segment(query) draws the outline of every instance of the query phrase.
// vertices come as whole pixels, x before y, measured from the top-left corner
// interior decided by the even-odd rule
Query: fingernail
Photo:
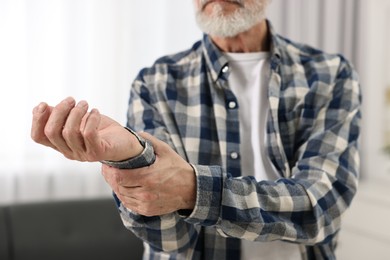
[[[75,101],[72,97],[66,97],[68,98],[64,99],[64,102],[66,102],[71,105],[73,105]]]
[[[87,102],[82,100],[83,101],[80,101],[77,105],[77,107],[84,108],[88,106],[88,103]]]
[[[90,111],[92,112],[90,113],[99,114],[99,110],[95,108],[94,108]]]
[[[39,104],[36,111],[40,113],[42,113],[46,110],[47,106],[47,104],[43,102]]]

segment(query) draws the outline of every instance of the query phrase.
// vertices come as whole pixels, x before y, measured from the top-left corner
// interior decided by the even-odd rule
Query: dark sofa
[[[123,259],[132,260],[142,259],[143,247],[142,242],[123,226],[113,199],[108,197],[101,199],[47,202],[9,205],[0,207],[0,260],[85,260],[89,259],[100,260],[112,259],[119,260]]]

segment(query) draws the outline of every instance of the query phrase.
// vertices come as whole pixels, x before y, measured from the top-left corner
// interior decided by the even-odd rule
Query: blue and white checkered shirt
[[[257,181],[252,177],[241,177],[240,160],[246,154],[239,154],[240,140],[239,123],[239,107],[229,107],[229,102],[237,100],[229,87],[229,73],[227,60],[207,35],[189,50],[157,60],[153,66],[142,70],[134,82],[131,91],[128,114],[128,126],[136,130],[146,131],[166,142],[195,168],[197,182],[196,207],[186,215],[179,212],[153,217],[146,217],[130,211],[117,200],[123,223],[145,242],[145,259],[240,259],[240,240],[263,241],[283,240],[299,244],[303,259],[335,259],[334,251],[342,217],[352,201],[357,188],[359,165],[358,145],[361,96],[356,73],[348,62],[340,55],[330,55],[310,47],[292,42],[276,34],[268,22],[271,37],[270,78],[268,93],[270,108],[267,125],[267,149],[271,160],[281,177],[276,181]]]

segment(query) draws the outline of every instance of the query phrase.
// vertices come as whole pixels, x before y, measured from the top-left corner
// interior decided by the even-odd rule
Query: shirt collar
[[[209,66],[208,67],[212,70],[210,70],[213,81],[217,81],[219,77],[223,74],[222,69],[227,65],[228,61],[224,56],[222,52],[212,41],[210,37],[206,34],[204,34],[203,39],[203,51],[205,55],[206,60]]]
[[[226,79],[223,72],[224,69],[227,65],[228,61],[221,50],[213,43],[209,35],[205,34],[204,33],[202,42],[203,44],[203,51],[205,55],[206,60],[209,65],[210,70],[213,81],[217,81],[220,78]],[[280,59],[281,55],[280,46],[284,44],[284,43],[276,33],[270,21],[267,19],[267,24],[271,38],[271,51],[270,49],[271,57],[271,66],[274,70],[280,63]]]

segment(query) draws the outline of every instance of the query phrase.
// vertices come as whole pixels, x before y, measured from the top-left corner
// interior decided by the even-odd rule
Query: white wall
[[[0,203],[7,203],[54,199],[89,197],[109,195],[110,191],[100,175],[100,167],[98,163],[94,164],[81,163],[67,160],[56,152],[33,143],[30,137],[31,111],[34,106],[43,100],[53,105],[68,96],[88,100],[92,107],[97,107],[103,113],[125,124],[128,96],[131,82],[142,67],[151,65],[161,55],[187,48],[201,35],[193,20],[192,2],[188,0],[145,0],[139,1],[117,0],[0,0],[0,117],[2,122],[0,129]]]
[[[363,88],[363,114],[364,118],[363,127],[363,157],[362,163],[364,175],[368,179],[380,179],[386,181],[390,184],[390,155],[384,155],[383,150],[385,142],[384,134],[387,117],[385,107],[385,96],[386,88],[390,88],[390,8],[390,0],[377,0],[375,1],[362,1],[362,22],[361,34],[362,48],[360,49],[361,57],[361,71],[360,71]]]

